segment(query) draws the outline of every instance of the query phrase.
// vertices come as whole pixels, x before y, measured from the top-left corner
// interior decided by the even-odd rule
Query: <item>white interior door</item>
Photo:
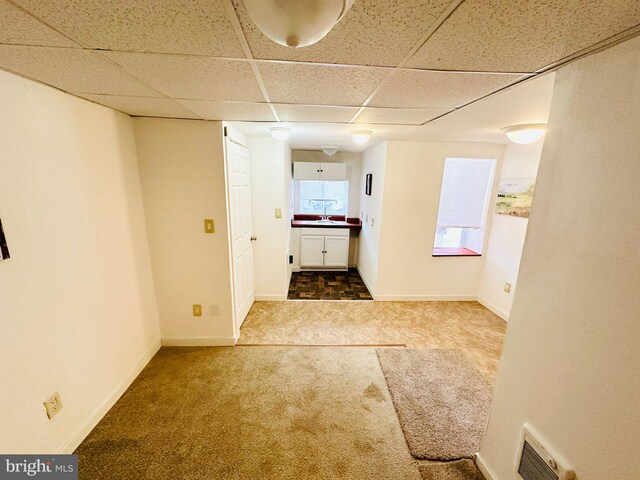
[[[230,246],[232,261],[232,275],[235,335],[239,334],[239,329],[247,315],[255,299],[253,251],[252,240],[252,217],[249,152],[244,135],[229,126],[225,126],[225,145],[227,185],[228,210],[230,229]]]

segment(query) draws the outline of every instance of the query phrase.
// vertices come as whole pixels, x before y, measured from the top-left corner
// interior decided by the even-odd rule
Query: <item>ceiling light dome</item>
[[[366,143],[369,139],[373,132],[368,130],[359,130],[357,131],[353,131],[351,132],[352,138],[353,141],[358,144],[362,144]]]
[[[269,130],[272,136],[275,140],[281,141],[285,141],[289,139],[290,135],[291,129],[284,127],[273,127],[269,129]]]
[[[329,32],[351,7],[354,0],[241,0],[249,16],[262,33],[275,42],[281,45],[296,48],[308,46],[317,42],[326,36]]]
[[[339,147],[337,146],[329,145],[325,145],[327,146],[321,146],[321,150],[328,156],[333,156],[338,151]]]
[[[522,144],[527,144],[532,143],[541,138],[545,134],[546,128],[546,124],[542,124],[525,124],[509,126],[501,129],[501,131],[505,133],[509,140],[515,143]]]

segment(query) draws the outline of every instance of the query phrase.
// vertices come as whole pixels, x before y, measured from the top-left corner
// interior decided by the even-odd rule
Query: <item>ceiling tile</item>
[[[461,73],[450,73],[400,70],[393,74],[369,104],[374,107],[449,109],[456,108],[508,85],[523,77],[516,75],[479,74]]]
[[[56,87],[69,92],[78,93],[95,93],[119,95],[150,96],[159,96],[156,92],[130,76],[119,67],[99,53],[85,50],[62,48],[35,47],[0,45],[0,67]]]
[[[31,0],[14,0],[22,7],[75,40],[89,47],[111,50],[209,55],[215,56],[244,57],[241,47],[221,1],[203,0],[182,1],[178,0],[133,1],[129,0],[59,0],[53,1]]]
[[[640,23],[640,2],[636,0],[614,0],[596,1],[574,0],[468,0],[462,4],[411,59],[406,66],[421,68],[485,71],[532,72]]]
[[[226,101],[238,101],[263,102],[264,98],[248,62],[232,60],[223,60],[204,57],[110,52],[105,54],[136,77],[170,97],[179,98]]]
[[[103,105],[134,116],[164,117],[173,118],[201,118],[174,100],[166,98],[148,97],[120,96],[89,94],[80,94],[79,96]]]
[[[280,104],[275,106],[281,121],[292,122],[312,122],[335,123],[348,123],[358,111],[358,107],[343,107],[321,106],[293,105],[284,105]]]
[[[355,123],[379,124],[398,125],[421,125],[428,121],[451,111],[448,109],[410,109],[388,108],[365,108],[357,118]]]
[[[68,47],[77,47],[79,46],[61,34],[40,22],[24,11],[4,0],[0,0],[0,43],[6,44],[27,45]]]
[[[315,105],[358,106],[362,104],[387,73],[388,69],[375,68],[322,66],[318,65],[279,63],[269,63],[259,62],[259,69],[272,102],[277,103]]]
[[[217,102],[181,99],[177,101],[193,112],[195,112],[203,118],[209,120],[246,121],[275,121],[275,118],[268,104],[264,103]]]
[[[240,22],[254,57],[260,59],[271,59],[383,66],[396,66],[451,2],[450,0],[358,0],[341,20],[324,39],[313,45],[298,50],[279,45],[263,35],[246,13],[239,0],[233,0]]]

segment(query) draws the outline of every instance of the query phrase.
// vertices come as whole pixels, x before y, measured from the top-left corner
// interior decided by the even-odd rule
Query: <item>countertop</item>
[[[358,230],[362,228],[361,220],[356,217],[348,217],[337,215],[328,216],[334,223],[318,223],[317,221],[321,219],[321,215],[296,214],[291,222],[292,228],[346,228]]]

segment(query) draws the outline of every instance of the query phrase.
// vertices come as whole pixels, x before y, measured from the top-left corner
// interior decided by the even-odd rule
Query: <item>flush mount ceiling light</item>
[[[527,144],[532,143],[541,138],[545,134],[546,128],[546,124],[523,124],[506,127],[500,130],[505,133],[509,140],[515,143],[522,144]]]
[[[326,36],[335,25],[340,20],[353,4],[354,0],[242,0],[246,11],[260,31],[269,38],[280,45],[296,48],[308,46],[317,42]]]
[[[276,140],[281,141],[285,141],[289,139],[290,135],[291,129],[284,127],[273,127],[269,129],[270,132],[272,137]]]
[[[328,156],[332,156],[336,153],[337,153],[339,147],[331,145],[327,145],[325,146],[321,146],[321,150]]]
[[[369,139],[373,132],[368,130],[360,130],[358,131],[353,131],[351,132],[352,138],[353,141],[358,144],[362,144],[366,143]]]

